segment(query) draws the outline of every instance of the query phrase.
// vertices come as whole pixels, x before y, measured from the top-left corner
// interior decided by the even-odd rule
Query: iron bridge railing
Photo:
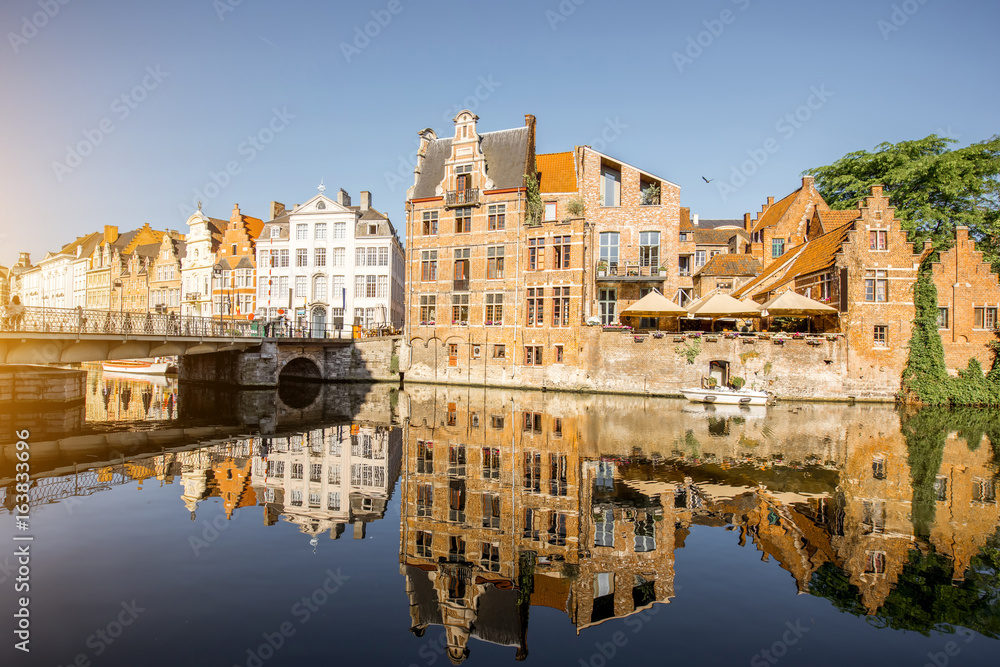
[[[179,315],[172,313],[143,313],[101,310],[44,308],[9,305],[0,307],[0,332],[106,334],[123,335],[189,336],[206,337],[259,337],[264,335],[262,327],[244,319],[215,318]]]

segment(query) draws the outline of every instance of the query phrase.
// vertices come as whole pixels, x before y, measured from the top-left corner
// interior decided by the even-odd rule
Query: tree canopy
[[[995,270],[1000,269],[1000,136],[995,135],[988,140],[955,149],[949,147],[956,140],[932,134],[924,139],[880,144],[871,152],[863,150],[849,153],[832,164],[809,169],[805,173],[814,176],[817,189],[832,209],[855,208],[873,185],[882,185],[911,241],[932,240],[937,248],[949,247],[954,237],[955,226],[970,227],[970,234]]]

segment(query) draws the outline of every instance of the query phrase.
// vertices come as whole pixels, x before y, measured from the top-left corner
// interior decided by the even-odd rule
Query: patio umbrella
[[[653,290],[636,302],[621,311],[622,315],[645,317],[655,317],[678,316],[687,313],[687,309],[680,307],[665,297],[660,292]]]
[[[693,316],[704,318],[737,317],[752,317],[759,316],[759,306],[754,303],[743,302],[727,294],[717,293],[689,305],[688,312]]]
[[[808,328],[811,332],[811,316],[838,313],[836,308],[789,290],[767,301],[761,306],[761,310],[769,316],[801,318],[809,318]]]

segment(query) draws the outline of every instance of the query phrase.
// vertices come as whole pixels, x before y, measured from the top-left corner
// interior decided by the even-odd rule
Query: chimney
[[[362,212],[367,211],[372,207],[372,194],[368,191],[361,191],[360,196],[361,200],[360,204]]]
[[[353,527],[353,538],[359,540],[365,539],[366,529],[366,523],[359,520],[355,520]]]
[[[345,207],[351,206],[351,200],[349,195],[342,187],[337,194],[337,202],[341,205]]]
[[[111,225],[104,225],[104,243],[114,243],[118,238],[118,227]]]
[[[749,232],[752,228],[751,219],[751,213],[744,213],[744,227],[745,231]]]
[[[769,208],[774,202],[774,197],[772,196],[768,196],[767,200],[767,204]]]
[[[27,267],[31,267],[30,256],[30,252],[20,252],[18,261],[17,266]]]
[[[536,117],[531,114],[525,114],[525,125],[528,129],[527,153],[525,162],[528,173],[534,174],[537,173],[536,158]]]
[[[278,217],[284,214],[286,210],[284,204],[276,201],[270,201],[270,219],[273,220]]]
[[[692,217],[692,223],[696,228],[699,224],[699,214],[693,214]]]
[[[810,175],[802,176],[802,185],[803,189],[808,187],[810,188],[814,187],[814,177]]]

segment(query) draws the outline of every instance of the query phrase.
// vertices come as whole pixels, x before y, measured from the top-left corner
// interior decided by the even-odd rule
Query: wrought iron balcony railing
[[[473,189],[447,191],[445,201],[446,207],[453,207],[479,205],[480,191],[477,187]]]

